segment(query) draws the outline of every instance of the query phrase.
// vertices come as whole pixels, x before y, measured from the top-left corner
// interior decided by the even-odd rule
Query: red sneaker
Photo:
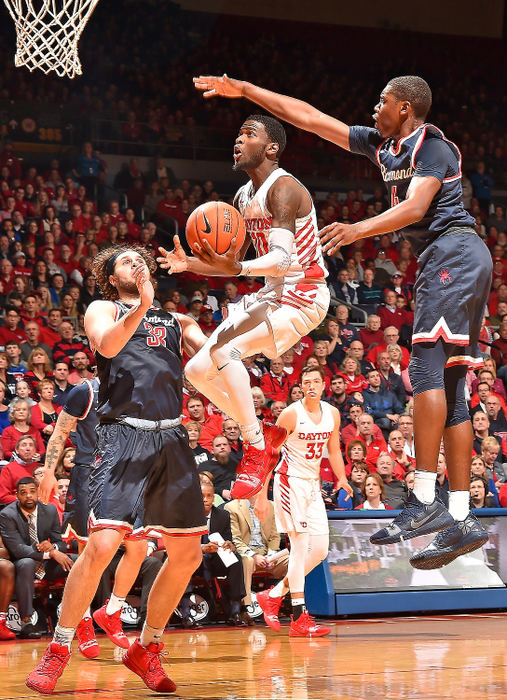
[[[106,633],[109,639],[116,645],[127,650],[129,647],[129,642],[123,630],[120,617],[121,613],[121,610],[111,615],[106,614],[106,609],[108,600],[104,605],[93,613],[93,619]]]
[[[70,658],[71,654],[69,648],[65,645],[60,645],[54,642],[51,642],[44,653],[40,661],[36,667],[28,676],[25,682],[28,688],[35,690],[42,694],[52,694],[57,681],[61,675]]]
[[[172,680],[168,677],[163,668],[161,662],[161,652],[164,645],[161,643],[151,643],[146,647],[142,646],[138,638],[129,648],[122,657],[123,664],[140,677],[148,688],[157,692],[175,692],[176,686]]]
[[[271,589],[261,591],[256,594],[257,601],[263,612],[264,619],[267,625],[274,631],[279,631],[281,626],[278,616],[279,611],[282,601],[282,597],[278,597],[274,598],[269,596],[269,594],[272,589]]]
[[[16,637],[15,633],[10,629],[8,627],[5,619],[0,619],[0,641],[3,641],[15,639]]]
[[[316,623],[313,617],[312,618],[306,610],[300,616],[295,622],[292,615],[291,620],[289,634],[290,637],[318,637],[327,635],[331,632],[331,628],[320,625]]]
[[[88,617],[82,619],[76,630],[76,636],[78,643],[78,649],[85,658],[92,659],[98,657],[100,653],[100,649],[95,634],[92,619]]]
[[[278,458],[278,454],[268,442],[264,450],[260,450],[245,442],[243,449],[244,455],[238,467],[236,479],[231,490],[231,498],[236,499],[247,499],[256,494],[260,491],[266,479],[276,465]]]
[[[263,432],[266,443],[267,442],[272,446],[274,450],[278,452],[285,441],[287,437],[287,431],[284,427],[271,423],[266,420],[263,420]]]

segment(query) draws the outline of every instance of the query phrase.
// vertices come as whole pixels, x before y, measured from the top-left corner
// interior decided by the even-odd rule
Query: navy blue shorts
[[[87,536],[89,509],[88,504],[88,491],[90,475],[91,470],[89,465],[75,464],[70,473],[70,480],[63,517],[62,528],[63,537],[66,538],[72,536],[80,542],[87,542]]]
[[[419,259],[419,270],[414,288],[415,310],[412,343],[435,342],[441,337],[445,343],[457,346],[448,361],[447,366],[459,364],[478,367],[484,363],[478,344],[479,335],[489,293],[491,288],[492,268],[491,255],[487,247],[472,228],[455,228],[437,238],[423,253]]]
[[[158,431],[148,431],[121,424],[100,425],[97,429],[98,439],[90,477],[89,494],[90,517],[89,522],[89,531],[110,528],[133,534],[139,531],[178,536],[206,534],[207,530],[200,484],[193,453],[189,446],[186,430],[180,426]]]

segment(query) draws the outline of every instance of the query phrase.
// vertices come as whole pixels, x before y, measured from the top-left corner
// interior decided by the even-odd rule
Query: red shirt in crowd
[[[15,460],[4,465],[0,473],[0,504],[5,505],[16,501],[16,485],[20,478],[33,477],[33,471],[37,463],[34,462],[27,465],[21,464]]]
[[[201,427],[201,434],[198,442],[201,447],[211,452],[213,438],[217,435],[222,434],[223,418],[221,415],[213,414],[206,417],[204,421],[200,423]],[[189,418],[185,418],[183,421],[183,425],[185,425],[193,419]]]
[[[40,432],[31,426],[27,432],[21,432],[13,425],[8,425],[3,431],[0,437],[2,447],[5,459],[11,459],[14,449],[19,438],[27,436],[32,436],[36,441],[36,450],[39,455],[43,455],[45,452],[45,446],[41,436]]]

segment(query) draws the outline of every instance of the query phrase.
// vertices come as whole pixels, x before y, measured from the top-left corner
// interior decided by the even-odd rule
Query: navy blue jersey
[[[68,414],[78,419],[75,432],[71,433],[71,439],[76,447],[75,464],[91,465],[93,452],[97,438],[95,430],[98,422],[97,413],[99,381],[94,378],[72,388],[68,394],[63,409]]]
[[[424,217],[418,222],[403,229],[403,235],[411,244],[415,255],[419,256],[432,241],[452,226],[475,226],[475,220],[464,208],[462,201],[461,168],[461,156],[457,146],[445,138],[444,134],[436,127],[430,124],[423,124],[410,134],[397,142],[391,138],[383,139],[376,129],[362,126],[354,126],[350,127],[349,144],[351,152],[365,155],[380,168],[381,174],[389,193],[391,207],[405,199],[412,177],[434,176],[443,184],[434,197]]]
[[[115,357],[107,358],[96,352],[97,367],[100,380],[98,415],[100,422],[110,422],[125,417],[131,417],[154,421],[168,419],[176,419],[182,414],[182,357],[181,350],[182,332],[180,323],[173,314],[157,308],[150,308],[146,313],[136,331],[123,348]],[[131,309],[132,305],[116,301],[117,318],[121,318]]]

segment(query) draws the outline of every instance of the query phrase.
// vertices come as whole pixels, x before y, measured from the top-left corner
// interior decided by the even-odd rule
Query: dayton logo
[[[449,269],[441,269],[439,272],[440,281],[444,286],[452,281],[452,278],[448,270]]]

